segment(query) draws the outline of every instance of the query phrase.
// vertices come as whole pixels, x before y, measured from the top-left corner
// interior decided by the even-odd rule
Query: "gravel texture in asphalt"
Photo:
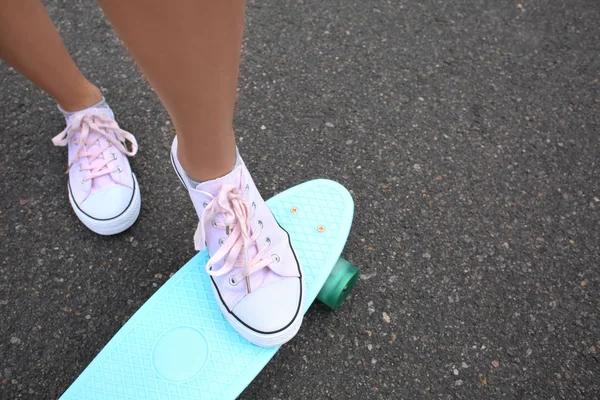
[[[420,0],[377,1],[249,0],[236,127],[238,144],[264,198],[311,178],[336,179],[352,191],[356,204],[355,218],[344,256],[362,269],[362,277],[347,303],[334,313],[316,303],[306,315],[300,334],[282,349],[240,397],[246,399],[589,399],[600,398],[600,3],[596,0]],[[53,147],[50,138],[65,127],[53,101],[7,65],[0,64],[0,399],[56,399],[136,310],[193,255],[192,237],[198,218],[169,164],[168,153],[174,130],[164,110],[93,1],[50,0],[45,2],[71,53],[88,78],[101,87],[123,128],[135,133],[141,149],[132,162],[143,192],[140,220],[126,233],[102,238],[87,230],[76,218],[66,198],[66,149]]]

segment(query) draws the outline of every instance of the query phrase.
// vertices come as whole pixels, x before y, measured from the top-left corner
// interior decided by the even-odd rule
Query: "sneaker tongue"
[[[202,191],[215,197],[224,184],[227,184],[235,186],[243,192],[242,182],[243,166],[239,161],[232,171],[226,175],[217,179],[200,183],[196,188],[196,190]],[[258,250],[255,244],[254,244],[248,248],[248,256],[251,261],[257,254]],[[209,251],[212,255],[217,251],[219,245],[215,243],[214,248],[209,243]],[[208,230],[212,229],[209,222],[206,222],[205,229]],[[251,231],[250,236],[254,233]]]
[[[206,192],[212,195],[213,197],[216,196],[220,189],[224,184],[229,184],[235,186],[241,190],[241,182],[242,166],[238,164],[231,172],[224,176],[216,179],[200,183],[195,189]]]
[[[116,182],[112,178],[108,173],[92,179],[91,193],[107,189],[116,185]],[[90,164],[92,168],[104,163],[103,155],[100,155]],[[99,148],[98,142],[93,145],[87,149],[92,152],[97,151]]]
[[[94,193],[118,185],[112,178],[110,174],[106,174],[95,178],[92,180],[91,193]],[[87,114],[99,115],[103,115],[111,119],[114,119],[114,115],[111,109],[107,108],[90,108],[83,111]],[[93,153],[99,151],[101,147],[100,146],[104,144],[106,140],[101,138],[99,141],[95,141],[92,146],[87,146],[87,150]],[[100,165],[106,162],[101,153],[90,165],[93,168]],[[90,133],[90,139],[96,139],[99,135],[95,133]],[[115,137],[114,134],[109,132],[109,134]]]
[[[83,110],[71,113],[66,117],[67,126],[70,125],[75,116],[82,114],[93,115],[103,115],[113,120],[115,119],[113,111],[109,108],[98,108],[92,107]]]

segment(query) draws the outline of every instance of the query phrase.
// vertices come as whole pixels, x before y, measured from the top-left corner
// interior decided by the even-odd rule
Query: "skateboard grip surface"
[[[204,251],[196,255],[159,289],[132,317],[118,332],[62,396],[62,400],[73,399],[233,399],[240,394],[275,354],[279,348],[262,348],[251,344],[233,330],[222,315],[214,298],[209,277],[204,271],[209,254]],[[347,190],[336,182],[325,180],[314,180],[293,187],[268,200],[267,204],[280,224],[290,235],[294,249],[302,265],[307,289],[304,312],[314,300],[342,251],[351,226],[353,211],[353,201]]]

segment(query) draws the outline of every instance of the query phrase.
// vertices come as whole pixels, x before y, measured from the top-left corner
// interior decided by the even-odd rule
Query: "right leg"
[[[280,227],[261,196],[241,158],[236,156],[233,122],[243,29],[245,4],[243,0],[101,0],[104,10],[172,117],[179,142],[174,141],[171,157],[176,170],[189,192],[201,220],[194,238],[198,250],[207,247],[210,255],[206,268],[211,278],[216,301],[227,320],[243,336],[255,344],[266,346],[280,345],[292,338],[300,327],[305,293],[301,267],[292,249],[288,234]]]
[[[233,123],[243,31],[245,4],[243,0],[180,0],[176,2],[165,0],[99,0],[105,13],[121,38],[126,45],[172,118],[179,142],[178,157],[189,177],[199,182],[210,180],[227,174],[235,164],[236,153]]]
[[[88,81],[81,73],[68,53],[60,37],[40,0],[0,0],[0,57],[10,64],[18,71],[54,98],[63,110],[70,111],[82,110],[102,101],[102,95],[99,89]]]

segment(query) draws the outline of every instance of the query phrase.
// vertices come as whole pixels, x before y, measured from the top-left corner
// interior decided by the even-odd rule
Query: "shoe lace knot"
[[[271,258],[264,256],[271,243],[268,239],[259,251],[255,251],[259,248],[257,239],[261,236],[262,224],[258,224],[255,228],[250,226],[251,216],[254,209],[242,195],[239,188],[229,184],[224,184],[214,198],[206,204],[200,218],[194,239],[197,250],[203,250],[206,239],[205,224],[208,220],[213,228],[224,230],[227,236],[221,243],[220,247],[210,258],[206,265],[206,272],[212,276],[221,276],[229,273],[236,267],[240,271],[229,279],[234,285],[245,278],[248,292],[251,292],[249,276],[255,272],[267,266],[273,262]],[[218,270],[213,267],[222,260],[223,264]]]
[[[73,165],[81,159],[87,158],[87,165],[80,165],[80,170],[89,170],[88,174],[83,180],[93,179],[100,176],[120,171],[119,167],[110,168],[108,164],[117,159],[115,153],[112,157],[105,157],[104,152],[113,145],[121,153],[127,156],[133,156],[137,153],[138,145],[134,135],[120,128],[114,120],[102,114],[80,114],[75,116],[65,129],[52,139],[54,146],[65,146],[72,140],[78,145],[73,159],[66,172],[68,173]]]

